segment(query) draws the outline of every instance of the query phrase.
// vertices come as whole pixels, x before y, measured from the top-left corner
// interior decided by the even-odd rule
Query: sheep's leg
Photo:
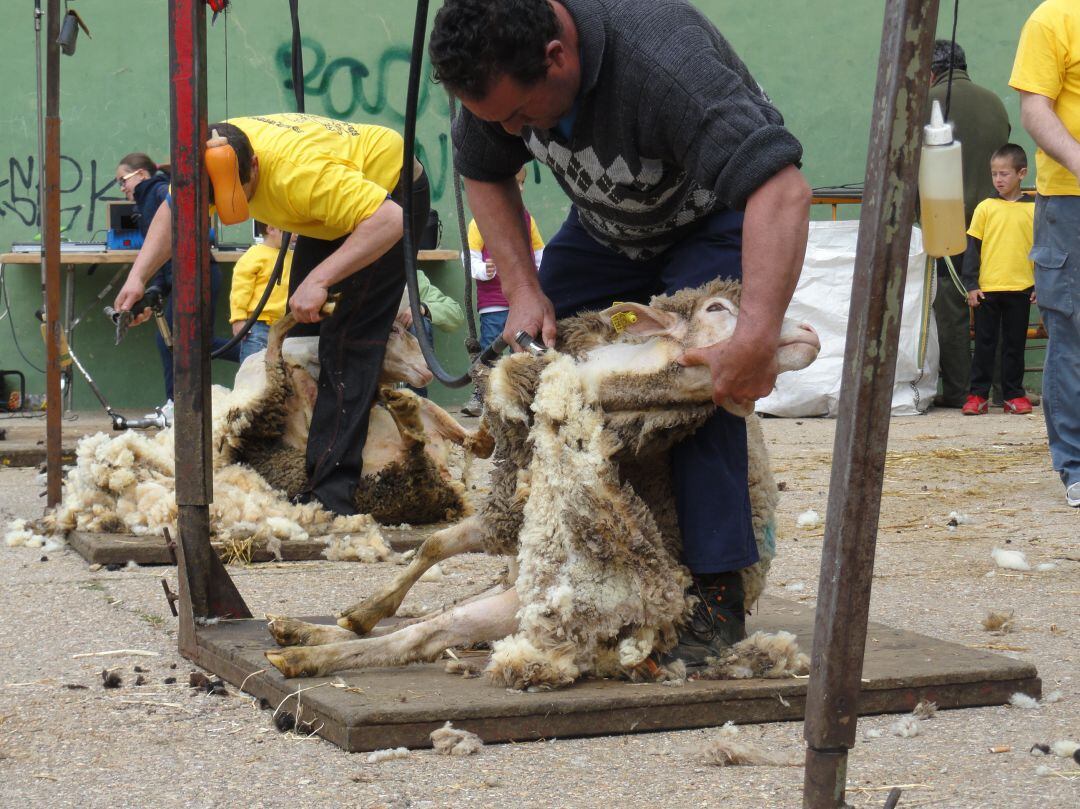
[[[375,637],[384,636],[408,626],[431,620],[455,608],[476,602],[498,594],[506,590],[510,585],[504,582],[500,583],[459,601],[444,605],[419,616],[400,620],[392,624],[373,627],[366,637]],[[507,578],[512,581],[516,576]],[[313,644],[295,644],[299,645],[315,645]],[[349,632],[350,638],[353,633]]]
[[[452,526],[434,533],[423,543],[412,560],[391,584],[369,599],[351,606],[342,611],[338,620],[338,625],[359,635],[365,635],[382,619],[393,615],[401,604],[408,591],[424,572],[440,561],[464,552],[478,552],[483,550],[484,524],[479,516],[472,516]]]
[[[268,628],[275,641],[281,646],[301,646],[320,645],[356,639],[355,633],[335,625],[323,625],[310,623],[289,617],[267,614]]]
[[[477,430],[468,430],[447,412],[429,399],[421,398],[419,402],[423,418],[429,422],[427,426],[434,432],[451,442],[463,447],[477,457],[489,458],[494,449],[494,439],[483,420]]]
[[[420,397],[411,391],[404,389],[383,388],[380,392],[380,397],[393,419],[402,439],[403,445],[407,450],[413,444],[426,444],[426,435],[420,414],[421,410]]]
[[[320,676],[336,671],[366,668],[404,665],[409,663],[435,660],[447,648],[473,645],[480,642],[500,639],[515,632],[518,626],[517,615],[519,604],[516,589],[512,588],[495,596],[458,607],[434,619],[403,628],[387,635],[316,646],[289,647],[265,652],[267,659],[287,677]]]

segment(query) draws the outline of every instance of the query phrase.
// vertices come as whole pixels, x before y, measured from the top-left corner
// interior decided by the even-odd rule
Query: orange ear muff
[[[220,219],[223,224],[230,225],[241,223],[249,218],[248,203],[241,183],[236,153],[225,138],[219,136],[216,128],[206,145],[205,164],[214,192],[214,202]]]

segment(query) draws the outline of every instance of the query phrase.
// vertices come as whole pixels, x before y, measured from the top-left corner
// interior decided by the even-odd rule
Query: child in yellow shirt
[[[280,248],[282,232],[277,227],[267,226],[262,244],[252,245],[237,262],[233,271],[230,299],[230,318],[234,335],[238,333],[258,304],[273,271]],[[240,360],[241,364],[248,356],[265,349],[270,326],[284,315],[287,302],[293,252],[291,248],[287,253],[280,282],[271,294],[257,321],[242,341],[240,348]]]
[[[998,196],[983,200],[975,209],[968,232],[969,241],[963,264],[963,283],[968,292],[968,303],[974,309],[975,329],[975,348],[972,363],[970,394],[962,409],[963,415],[979,415],[987,412],[995,359],[1000,334],[1002,362],[1001,380],[1005,414],[1031,414],[1032,406],[1023,386],[1024,354],[1031,302],[1035,301],[1033,263],[1028,257],[1033,241],[1034,199],[1021,191],[1021,182],[1027,173],[1027,155],[1021,146],[1006,143],[992,155],[990,163],[992,180]]]

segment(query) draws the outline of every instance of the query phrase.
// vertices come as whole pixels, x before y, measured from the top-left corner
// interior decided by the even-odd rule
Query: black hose
[[[465,220],[461,177],[452,154],[452,174],[458,229],[462,252],[464,277],[464,303],[468,333],[465,345],[471,361],[475,361],[480,352],[473,302],[474,281],[472,277],[472,268],[471,251],[469,247],[467,227]],[[458,114],[457,102],[453,95],[449,95],[449,116],[452,136],[453,126]]]
[[[428,0],[418,0],[414,29],[406,107],[404,138],[404,154],[401,179],[403,187],[403,245],[405,256],[406,279],[413,322],[420,325],[422,316],[417,277],[416,254],[413,227],[413,172],[415,148],[415,129],[420,77],[422,64],[428,14]],[[415,328],[415,332],[428,367],[439,381],[451,388],[459,388],[471,383],[472,379],[468,373],[457,376],[450,375],[441,365],[435,353],[433,345],[422,328]]]
[[[234,334],[223,346],[211,352],[211,358],[216,358],[228,352],[243,340],[257,321],[274,289],[280,284],[288,249],[292,239],[292,233],[281,232],[281,245],[272,271],[259,302],[238,333]],[[296,108],[298,112],[305,112],[305,97],[303,79],[302,44],[299,22],[298,0],[289,0],[292,30],[291,71]]]

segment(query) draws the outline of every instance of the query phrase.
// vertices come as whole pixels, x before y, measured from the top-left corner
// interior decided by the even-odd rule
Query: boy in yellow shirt
[[[237,262],[233,270],[230,297],[230,319],[234,336],[240,331],[260,301],[275,266],[281,244],[282,230],[267,224],[262,244],[253,244]],[[293,252],[290,248],[286,254],[280,282],[271,293],[258,319],[241,343],[239,360],[242,364],[251,355],[265,349],[270,326],[284,315],[287,301]]]
[[[972,363],[970,393],[962,409],[964,415],[986,414],[1000,335],[1002,362],[1001,382],[1005,414],[1027,414],[1033,411],[1023,386],[1024,354],[1031,302],[1035,302],[1033,264],[1028,257],[1033,241],[1034,198],[1021,192],[1021,181],[1027,174],[1027,157],[1023,148],[1015,144],[1006,144],[995,151],[990,162],[992,180],[998,196],[983,200],[975,209],[968,232],[969,241],[963,264],[963,280],[975,318],[975,348]]]

